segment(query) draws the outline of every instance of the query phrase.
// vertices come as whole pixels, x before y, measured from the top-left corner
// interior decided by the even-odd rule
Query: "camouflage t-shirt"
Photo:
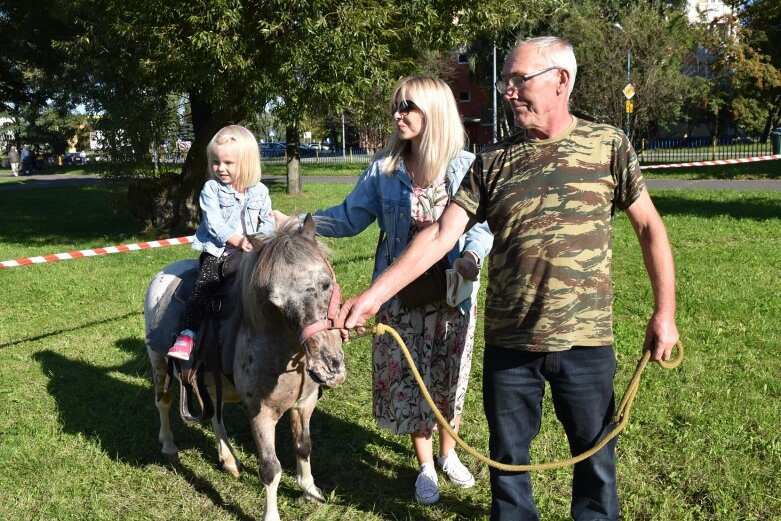
[[[641,194],[645,187],[635,152],[622,132],[611,126],[574,119],[565,132],[550,140],[530,140],[523,131],[479,154],[453,200],[481,222],[487,221],[495,237],[490,258],[485,316],[485,344],[530,351],[561,351],[576,346],[600,346],[612,343],[611,229],[614,209],[626,210]]]

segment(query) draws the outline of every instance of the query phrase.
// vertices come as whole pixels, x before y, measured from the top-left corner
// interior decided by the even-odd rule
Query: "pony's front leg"
[[[172,404],[172,393],[170,387],[167,392],[163,392],[167,371],[167,360],[165,356],[148,347],[146,347],[152,368],[154,392],[155,394],[155,404],[159,412],[160,426],[158,438],[162,446],[161,452],[164,459],[172,463],[179,463],[178,449],[173,440],[173,434],[171,428],[169,412]]]
[[[281,477],[281,465],[275,454],[275,428],[280,416],[277,412],[268,407],[261,407],[260,403],[248,404],[251,430],[258,450],[260,462],[260,477],[265,486],[266,496],[266,502],[263,514],[263,521],[280,521],[277,494],[278,488]]]
[[[239,476],[242,470],[242,465],[238,457],[229,441],[223,422],[217,420],[218,413],[212,417],[212,425],[216,438],[218,458],[222,470],[236,477]],[[222,417],[222,406],[218,405],[220,412],[219,416]]]
[[[327,502],[321,490],[315,484],[311,469],[310,455],[312,447],[309,426],[310,419],[316,405],[318,392],[314,392],[305,402],[299,404],[291,410],[291,422],[294,447],[296,452],[297,472],[296,481],[304,492],[306,498],[323,503]]]

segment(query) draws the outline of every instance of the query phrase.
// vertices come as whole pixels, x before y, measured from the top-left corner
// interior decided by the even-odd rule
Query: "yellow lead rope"
[[[548,470],[573,465],[588,458],[597,452],[620,433],[628,423],[631,407],[637,393],[641,376],[650,359],[650,351],[645,350],[638,364],[632,379],[624,395],[612,420],[615,427],[591,449],[579,455],[563,460],[549,463],[522,465],[513,465],[497,462],[485,456],[474,449],[465,442],[456,434],[433,401],[412,358],[406,345],[394,329],[384,324],[375,324],[371,330],[373,335],[390,334],[399,345],[426,400],[441,427],[445,429],[464,450],[487,465],[501,470],[513,472],[524,472],[536,470]],[[684,351],[683,344],[679,341],[676,345],[678,353],[675,359],[668,361],[658,361],[659,365],[667,369],[674,369],[682,362]]]

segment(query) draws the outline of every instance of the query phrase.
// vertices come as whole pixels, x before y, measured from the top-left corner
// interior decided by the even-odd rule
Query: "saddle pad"
[[[181,325],[186,306],[198,276],[198,262],[193,262],[191,267],[181,271],[174,268],[165,274],[173,279],[165,290],[159,302],[169,304],[165,306],[158,306],[155,310],[145,342],[156,352],[166,355],[181,330]],[[232,375],[235,346],[234,342],[239,323],[238,317],[235,312],[236,302],[230,298],[234,277],[225,281],[215,297],[221,301],[219,316],[222,341],[221,360],[223,374]],[[214,327],[205,327],[211,319],[209,310],[204,315],[202,323],[198,333],[199,345],[214,345]],[[180,362],[183,368],[192,366],[194,360]]]
[[[162,309],[158,305],[155,315],[152,319],[150,329],[147,333],[146,342],[154,351],[166,355],[180,331],[182,318],[190,295],[193,289],[198,273],[198,264],[193,262],[193,267],[183,272],[178,276],[173,276],[174,280],[166,289],[160,301],[170,303]]]

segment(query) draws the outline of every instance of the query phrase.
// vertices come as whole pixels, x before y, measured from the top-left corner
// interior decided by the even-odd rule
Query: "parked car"
[[[67,153],[63,154],[62,159],[62,164],[66,166],[83,165],[87,163],[87,158],[86,153],[82,152],[78,153]]]
[[[732,144],[750,144],[755,142],[755,139],[751,136],[744,134],[741,133],[731,139]]]
[[[260,148],[261,157],[267,158],[276,157],[281,157],[285,155],[286,146],[284,143],[270,142],[262,142],[259,144]]]

